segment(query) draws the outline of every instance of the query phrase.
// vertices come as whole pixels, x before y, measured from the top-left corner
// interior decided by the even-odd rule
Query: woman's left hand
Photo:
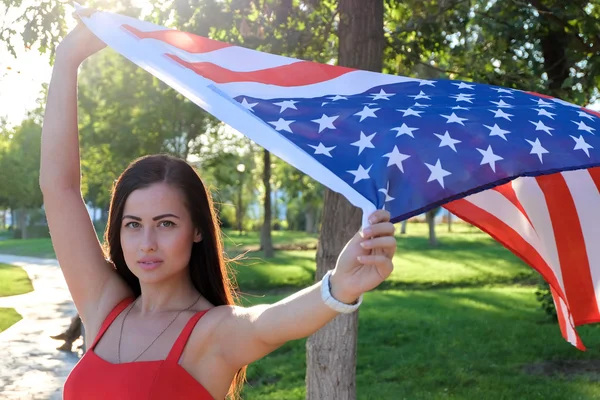
[[[339,301],[349,304],[357,300],[361,294],[375,288],[389,276],[393,270],[392,258],[396,250],[395,227],[390,221],[390,213],[385,210],[376,210],[369,218],[371,225],[358,232],[346,245],[339,255],[336,266],[330,279],[332,296]]]

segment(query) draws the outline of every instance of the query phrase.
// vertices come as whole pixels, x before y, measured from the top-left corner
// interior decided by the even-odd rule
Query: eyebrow
[[[179,217],[173,214],[169,213],[165,214],[163,214],[153,217],[152,220],[155,221],[165,218],[169,217],[173,217],[179,219],[181,219]],[[132,219],[138,221],[142,221],[142,218],[136,216],[128,215],[124,215],[122,219],[123,220],[127,218]]]

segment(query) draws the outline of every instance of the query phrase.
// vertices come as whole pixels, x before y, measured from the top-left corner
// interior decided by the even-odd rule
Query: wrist
[[[339,280],[339,274],[336,274],[335,269],[330,276],[330,290],[332,297],[338,301],[343,303],[352,305],[357,303],[360,296],[360,294],[352,293],[348,290],[345,289],[343,284]]]
[[[323,278],[321,284],[321,297],[324,303],[330,308],[335,311],[339,313],[352,313],[358,310],[358,309],[362,303],[362,295],[358,297],[358,299],[354,304],[350,304],[342,302],[338,300],[332,295],[331,290],[331,277],[332,271],[328,271]]]
[[[67,49],[63,50],[59,45],[56,50],[56,55],[54,64],[54,68],[56,69],[70,71],[76,71],[82,63],[84,61],[74,57],[71,53],[70,55]]]

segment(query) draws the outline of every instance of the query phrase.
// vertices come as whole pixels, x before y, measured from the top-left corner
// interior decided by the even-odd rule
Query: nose
[[[143,235],[141,243],[141,250],[146,253],[156,251],[157,249],[157,245],[156,234],[155,234],[153,229],[145,229],[143,233]]]

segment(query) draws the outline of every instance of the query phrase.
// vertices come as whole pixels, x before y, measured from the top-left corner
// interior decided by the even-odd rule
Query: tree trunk
[[[20,226],[21,232],[21,239],[26,239],[28,238],[27,225],[27,210],[22,208],[18,210],[19,228]]]
[[[313,233],[315,231],[316,215],[316,210],[313,206],[308,206],[305,210],[305,232],[309,233]]]
[[[407,224],[408,220],[406,219],[401,222],[401,234],[406,234],[407,228]]]
[[[448,220],[447,221],[448,227],[448,231],[449,233],[452,232],[452,214],[449,210],[448,213],[448,217],[447,215]]]
[[[271,195],[271,188],[270,184],[271,172],[271,163],[270,154],[267,150],[263,150],[264,169],[263,172],[263,182],[265,190],[264,199],[264,220],[261,233],[261,247],[263,251],[263,255],[265,258],[269,258],[273,257],[273,248],[271,231],[272,225]]]
[[[358,312],[350,314],[342,314],[307,339],[307,347],[306,400],[334,399],[339,400],[356,400],[356,355],[358,323]],[[383,26],[383,0],[338,0],[338,9],[340,17],[338,34],[339,38],[339,65],[343,66],[381,72],[384,43]],[[353,206],[340,194],[326,188],[323,215],[323,220],[317,254],[317,263],[316,280],[320,280],[328,270],[333,269],[340,252],[347,242],[358,230],[361,224],[361,210]]]
[[[435,218],[437,211],[437,209],[433,209],[426,212],[426,218],[429,228],[429,241],[431,246],[434,247],[438,245],[435,230]]]

